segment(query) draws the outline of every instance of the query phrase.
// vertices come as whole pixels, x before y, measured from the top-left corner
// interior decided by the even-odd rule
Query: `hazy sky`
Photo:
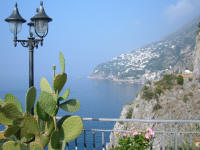
[[[174,31],[200,14],[200,0],[44,0],[44,6],[47,14],[54,19],[50,24],[49,33],[44,41],[44,46],[35,51],[35,77],[37,84],[40,78],[44,76],[50,78],[53,64],[57,64],[58,68],[59,60],[58,62],[59,51],[63,52],[65,56],[67,64],[67,71],[69,76],[78,77],[85,77],[89,75],[97,64],[107,61],[123,53],[131,51],[145,44],[158,40],[162,37]],[[17,86],[16,82],[21,83],[21,85],[28,84],[28,49],[24,48],[19,44],[16,48],[13,45],[13,36],[9,31],[8,25],[4,20],[13,11],[15,0],[1,0],[0,11],[0,31],[1,35],[0,62],[0,88],[3,88],[9,85]],[[21,15],[28,21],[35,13],[36,8],[39,7],[40,0],[18,0],[18,7]],[[26,39],[28,35],[28,26],[24,23],[21,33],[18,36],[19,39]]]

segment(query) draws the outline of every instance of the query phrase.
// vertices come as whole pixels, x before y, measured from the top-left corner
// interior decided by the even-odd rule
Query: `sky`
[[[57,72],[60,72],[59,61],[59,52],[62,51],[66,59],[66,69],[68,76],[73,78],[86,77],[92,72],[95,66],[103,62],[106,62],[119,55],[133,50],[149,43],[154,42],[167,35],[175,31],[198,15],[200,14],[200,0],[58,0],[44,0],[44,6],[46,13],[54,20],[49,25],[49,32],[46,38],[45,36],[43,47],[34,50],[35,82],[38,83],[41,77],[52,78],[52,65],[54,64],[58,67]],[[22,17],[28,21],[22,25],[22,30],[18,35],[18,39],[27,39],[28,35],[28,28],[26,24],[35,13],[35,9],[39,7],[40,1],[38,0],[27,1],[23,0],[1,0],[0,11],[0,23],[1,43],[0,52],[0,88],[22,86],[28,83],[28,61],[29,63],[28,49],[23,47],[19,44],[15,48],[13,42],[13,36],[9,31],[8,23],[3,20],[11,14],[14,7],[15,2],[17,2],[19,11]]]

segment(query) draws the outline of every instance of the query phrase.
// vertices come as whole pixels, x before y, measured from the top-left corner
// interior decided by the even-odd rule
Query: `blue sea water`
[[[81,117],[98,118],[119,118],[122,108],[125,104],[133,101],[137,93],[138,93],[142,86],[141,84],[122,84],[109,81],[101,80],[91,80],[84,78],[80,79],[73,79],[69,80],[67,86],[64,88],[70,88],[70,94],[69,98],[75,98],[79,100],[81,104],[81,107],[79,111],[72,115],[80,115]],[[84,121],[84,129],[112,129],[115,124],[112,122],[106,122],[100,123],[102,122],[88,121]],[[25,103],[25,97],[26,89],[17,90],[18,89],[16,86],[16,90],[11,90],[8,89],[0,90],[0,98],[4,99],[4,95],[8,93],[14,94],[21,102],[24,109]],[[96,133],[96,144],[97,150],[101,148],[101,137],[100,133]],[[87,143],[88,149],[92,149],[92,134],[88,132],[87,137]],[[80,146],[83,150],[83,141],[82,136],[78,139],[78,143]],[[68,115],[62,110],[58,112],[58,116]],[[109,133],[105,133],[105,142],[109,142]],[[40,92],[39,86],[36,85],[38,96]],[[74,149],[73,143],[70,144],[70,149]]]

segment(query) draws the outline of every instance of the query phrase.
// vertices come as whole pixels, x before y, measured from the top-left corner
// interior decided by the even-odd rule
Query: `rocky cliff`
[[[179,120],[177,119],[186,120],[200,120],[200,116],[199,112],[200,108],[200,51],[200,35],[197,33],[196,40],[196,44],[194,53],[193,57],[194,69],[194,73],[190,74],[174,75],[176,74],[167,74],[160,80],[152,83],[150,82],[144,86],[135,99],[132,104],[124,106],[121,114],[120,118],[148,119],[166,119]],[[114,127],[114,130],[132,130],[138,129],[143,130],[148,127],[150,127],[154,130],[166,130],[170,131],[170,130],[174,129],[174,125],[153,123],[149,124],[141,123],[129,123],[117,122]],[[190,125],[178,125],[177,128],[179,130],[199,130],[199,127],[194,125]],[[117,133],[113,133],[110,137],[111,142],[107,146],[108,150],[112,145],[116,145],[118,140]],[[159,146],[161,141],[160,136],[156,136],[153,144],[155,149],[159,149]],[[169,146],[169,137],[166,137],[164,144]]]
[[[158,85],[159,81],[150,85],[146,85],[140,92],[137,97],[132,104],[124,106],[120,118],[124,118],[147,119],[166,119],[166,120],[170,119],[175,120],[179,119],[186,120],[200,120],[199,109],[200,111],[200,81],[196,79],[192,78],[184,78],[184,84],[180,85],[176,83],[176,78],[174,75],[173,84],[170,88],[165,88],[161,87],[161,92],[159,96],[159,92],[158,88],[160,88]],[[149,124],[141,123],[125,123],[119,122],[114,125],[114,130],[131,130],[135,129],[144,130],[148,127],[150,127],[154,130],[166,130],[170,131],[172,127],[168,124],[157,124],[153,123]],[[111,135],[111,143],[106,146],[110,147],[110,144],[116,145],[118,138],[116,138],[116,135]],[[155,141],[154,146],[158,148],[160,144],[160,138],[158,135]],[[183,128],[189,130],[196,129],[192,126],[187,127],[179,126],[179,129]],[[169,144],[169,141],[164,144]]]
[[[200,54],[200,35],[199,30],[197,34],[198,34],[196,37],[196,43],[194,55],[194,63],[193,61],[194,66],[193,69],[194,67],[193,73],[196,78],[199,78],[200,76],[200,66],[199,68],[200,64],[200,56],[199,58]]]

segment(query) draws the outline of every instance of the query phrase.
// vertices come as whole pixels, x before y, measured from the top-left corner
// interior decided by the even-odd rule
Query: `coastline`
[[[145,82],[145,80],[139,79],[134,79],[136,80],[131,79],[127,79],[125,80],[112,77],[105,77],[107,78],[100,76],[89,76],[86,78],[93,80],[107,80],[113,82],[119,83],[134,84],[144,84]]]

